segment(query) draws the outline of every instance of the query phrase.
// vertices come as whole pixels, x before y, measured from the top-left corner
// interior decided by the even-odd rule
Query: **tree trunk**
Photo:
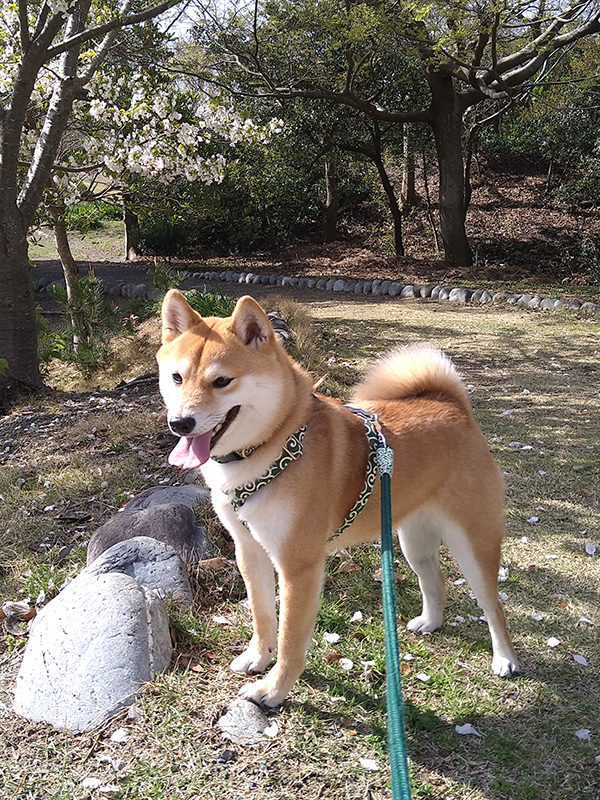
[[[337,236],[337,227],[339,208],[339,199],[337,191],[337,181],[335,167],[329,159],[325,159],[325,173],[326,199],[323,208],[323,243],[328,243],[336,240]]]
[[[402,211],[398,203],[395,191],[384,164],[381,142],[381,137],[379,128],[376,123],[372,132],[372,139],[374,147],[374,153],[372,158],[378,171],[383,188],[385,192],[392,217],[394,229],[394,247],[395,255],[401,257],[405,255],[402,230]]]
[[[21,216],[14,205],[6,203],[0,211],[0,357],[6,359],[8,367],[5,373],[0,375],[0,407],[4,397],[8,397],[20,389],[34,390],[40,388],[42,384],[38,366],[37,349],[36,309],[33,284],[31,279],[26,232]]]
[[[79,267],[72,254],[64,221],[64,209],[55,204],[49,205],[49,210],[53,220],[53,228],[57,249],[62,266],[65,280],[67,295],[67,299],[70,305],[72,304],[74,299],[77,295],[77,284],[80,278]]]
[[[402,213],[406,214],[410,209],[418,207],[421,203],[416,191],[415,178],[415,159],[411,141],[411,127],[405,124],[403,134],[403,162],[401,191],[400,193]]]
[[[133,261],[137,259],[139,255],[139,247],[141,235],[140,232],[139,219],[131,203],[131,196],[127,193],[123,193],[123,218],[125,234],[125,261]]]
[[[465,227],[466,208],[465,195],[465,181],[462,146],[462,107],[453,86],[451,77],[437,73],[432,73],[428,76],[432,100],[433,131],[436,147],[439,169],[439,203],[440,225],[446,263],[450,265],[468,266],[472,264],[473,255],[467,237]]]
[[[57,204],[50,204],[49,210],[53,220],[53,227],[56,245],[64,274],[69,314],[73,331],[73,344],[76,353],[78,353],[81,336],[79,320],[81,315],[81,294],[79,290],[80,274],[78,265],[73,256],[70,247],[66,227],[64,223],[64,207]]]

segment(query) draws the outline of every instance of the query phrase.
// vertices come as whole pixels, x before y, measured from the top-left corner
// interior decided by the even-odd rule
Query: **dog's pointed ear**
[[[193,310],[182,293],[175,289],[170,289],[165,296],[162,305],[162,343],[165,344],[171,341],[193,325],[198,323],[202,319],[198,313]]]
[[[244,296],[238,300],[232,315],[230,328],[235,335],[246,345],[258,351],[265,343],[274,341],[274,332],[269,320],[260,305],[251,296]]]

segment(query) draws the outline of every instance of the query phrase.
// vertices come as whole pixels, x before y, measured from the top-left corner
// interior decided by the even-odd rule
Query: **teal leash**
[[[387,444],[384,438],[380,433],[381,444],[376,451],[377,466],[380,474],[381,488],[381,511],[382,545],[381,557],[382,571],[382,589],[385,636],[386,668],[386,691],[388,742],[392,782],[392,800],[410,800],[411,795],[407,756],[403,707],[400,679],[399,651],[398,644],[392,536],[391,497],[391,476],[393,469],[393,450]]]

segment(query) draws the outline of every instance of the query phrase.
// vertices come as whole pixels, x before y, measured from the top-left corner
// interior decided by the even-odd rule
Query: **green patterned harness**
[[[293,461],[301,456],[303,448],[303,441],[307,426],[305,424],[301,429],[292,435],[287,441],[278,459],[274,462],[266,473],[257,479],[244,484],[231,490],[229,499],[232,506],[237,513],[249,497],[265,486],[279,474]]]
[[[365,426],[365,430],[369,444],[366,473],[363,488],[356,502],[338,529],[328,540],[330,542],[336,539],[354,522],[365,506],[371,494],[375,483],[377,472],[377,451],[386,445],[385,439],[377,428],[378,419],[377,415],[371,415],[363,410],[346,406],[348,410],[360,417]],[[267,485],[293,461],[301,456],[303,449],[303,442],[307,427],[305,424],[301,429],[292,435],[287,441],[278,459],[274,462],[266,473],[257,479],[246,483],[229,491],[229,500],[236,514],[248,499],[256,492]]]

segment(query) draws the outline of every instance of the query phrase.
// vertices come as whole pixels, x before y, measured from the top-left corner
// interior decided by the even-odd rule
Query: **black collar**
[[[234,451],[222,456],[210,457],[219,464],[229,463],[233,461],[240,461],[252,455],[261,445],[257,445],[242,449],[241,451]]]

